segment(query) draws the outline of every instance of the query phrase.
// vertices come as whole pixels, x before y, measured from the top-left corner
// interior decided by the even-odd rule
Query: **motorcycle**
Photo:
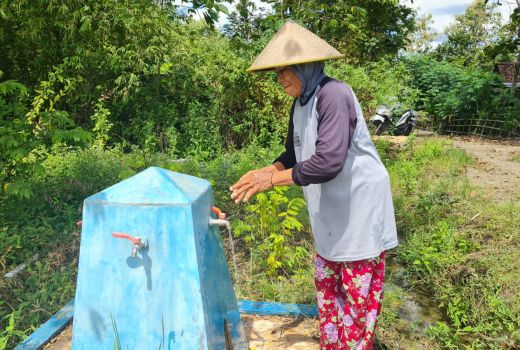
[[[376,114],[369,119],[376,128],[375,133],[376,135],[380,135],[388,129],[391,124],[391,117],[393,108],[386,106],[381,106],[376,109]]]
[[[394,135],[398,136],[402,135],[407,136],[412,132],[415,127],[417,122],[418,114],[415,110],[411,109],[407,109],[397,121],[394,127]]]
[[[411,109],[407,109],[400,117],[395,123],[396,124],[392,126],[392,121],[398,107],[379,106],[376,110],[376,114],[369,119],[376,128],[375,133],[377,135],[381,135],[392,127],[393,134],[393,135],[398,136],[402,135],[407,136],[412,132],[416,124],[418,114],[415,110]]]

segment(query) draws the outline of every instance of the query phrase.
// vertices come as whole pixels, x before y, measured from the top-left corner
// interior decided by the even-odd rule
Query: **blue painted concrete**
[[[64,328],[73,317],[74,311],[74,300],[71,300],[69,303],[33,333],[23,342],[17,346],[15,350],[38,350],[46,344]],[[239,300],[238,303],[239,312],[247,314],[288,316],[297,316],[318,317],[318,311],[315,305],[277,303],[269,302],[256,302],[244,300]]]
[[[234,349],[246,349],[247,345],[239,312],[269,315],[301,315],[317,317],[316,306],[277,303],[240,301],[237,307],[218,229],[207,225],[213,198],[210,186],[207,181],[157,168],[152,168],[85,199],[73,335],[73,349],[98,349],[113,348],[115,339],[115,324],[122,348],[141,349],[154,349],[161,345],[163,349],[225,349],[224,318],[233,340]],[[74,307],[73,300],[15,349],[38,349],[55,336],[71,319]],[[130,256],[132,245],[129,241],[111,237],[113,231],[124,232],[149,239],[149,248],[142,250],[135,259]]]
[[[224,318],[227,322],[235,350],[248,349],[222,246],[218,227],[210,227],[208,222],[213,204],[213,195],[208,181],[158,168],[150,168],[138,174],[86,199],[83,208],[83,221],[73,328],[73,350],[114,348],[117,332],[122,349],[186,349],[225,349]],[[111,232],[124,232],[147,239],[149,246],[139,252],[136,258],[131,257],[132,244],[129,240],[113,238]]]
[[[315,305],[297,304],[292,304],[269,302],[256,302],[241,300],[238,303],[239,311],[242,313],[264,315],[293,316],[303,316],[317,318],[318,316],[318,310]]]
[[[39,349],[53,338],[64,329],[71,320],[74,308],[74,300],[71,300],[68,304],[55,314],[45,323],[34,332],[25,340],[16,347],[15,350],[37,350]]]

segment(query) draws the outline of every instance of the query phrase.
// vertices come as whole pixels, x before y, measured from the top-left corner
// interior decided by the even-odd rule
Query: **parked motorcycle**
[[[394,114],[398,111],[398,107],[381,106],[376,109],[376,113],[370,120],[376,129],[374,134],[380,135],[392,128],[393,135],[398,136],[402,135],[407,136],[412,132],[416,124],[418,113],[412,109],[407,109],[392,126],[392,122],[394,118]]]
[[[401,135],[408,136],[412,132],[416,125],[418,114],[415,110],[411,109],[407,109],[397,121],[395,124],[393,133],[397,136]]]
[[[376,114],[369,119],[376,128],[375,133],[376,135],[380,135],[387,131],[387,130],[391,124],[391,117],[393,108],[386,106],[381,106],[376,109]]]

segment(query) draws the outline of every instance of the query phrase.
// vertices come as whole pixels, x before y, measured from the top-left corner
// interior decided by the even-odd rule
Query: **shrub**
[[[287,187],[278,187],[266,193],[260,193],[256,195],[255,203],[247,206],[245,217],[240,221],[236,221],[234,227],[235,236],[244,238],[252,254],[256,256],[260,264],[259,268],[265,268],[270,275],[282,270],[289,276],[302,267],[302,263],[309,254],[305,248],[298,245],[293,236],[303,229],[303,225],[298,219],[301,209],[305,207],[305,201],[301,198],[289,199],[286,195]]]
[[[416,88],[420,91],[418,104],[418,108],[424,109],[432,116],[435,129],[441,131],[455,118],[469,121],[474,119],[481,120],[500,120],[505,122],[501,126],[503,132],[518,132],[520,124],[520,98],[510,95],[509,90],[503,86],[500,76],[493,73],[476,68],[464,68],[451,63],[437,61],[424,55],[411,55],[404,59],[406,66],[413,78],[410,82],[411,86]]]

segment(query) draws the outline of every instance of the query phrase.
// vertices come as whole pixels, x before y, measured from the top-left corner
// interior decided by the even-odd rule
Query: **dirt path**
[[[508,141],[501,142],[488,140],[469,138],[453,138],[454,147],[465,150],[469,154],[476,158],[476,163],[467,169],[467,176],[471,183],[480,187],[499,202],[516,201],[520,200],[520,141],[516,142]]]
[[[497,141],[473,137],[442,137],[453,142],[454,147],[462,149],[476,159],[476,163],[467,168],[467,176],[472,184],[481,188],[489,194],[489,198],[496,198],[497,202],[520,201],[520,140]],[[404,146],[408,142],[408,138],[404,136],[380,136],[375,138],[384,139],[395,145]],[[419,139],[426,139],[431,137],[435,137],[433,133],[420,130],[416,133]]]

